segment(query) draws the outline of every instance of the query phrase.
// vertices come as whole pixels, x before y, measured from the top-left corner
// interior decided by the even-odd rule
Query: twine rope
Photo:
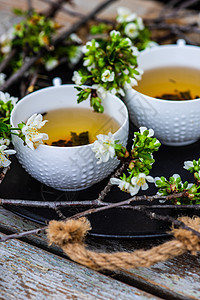
[[[47,230],[47,235],[50,245],[53,243],[59,246],[67,254],[69,258],[78,263],[96,270],[112,270],[129,269],[143,267],[149,267],[159,262],[167,260],[183,254],[188,251],[193,255],[197,255],[197,251],[200,251],[200,240],[197,235],[185,229],[172,227],[171,233],[174,235],[174,239],[152,248],[148,250],[137,250],[130,253],[128,252],[123,252],[105,253],[92,251],[88,249],[84,243],[84,239],[91,227],[89,221],[85,218],[81,218],[77,220],[68,220],[67,222],[54,220],[49,223]],[[192,218],[187,217],[183,217],[178,219],[200,233],[200,218],[196,217]]]

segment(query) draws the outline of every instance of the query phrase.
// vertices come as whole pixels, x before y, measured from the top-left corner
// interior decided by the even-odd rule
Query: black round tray
[[[166,232],[169,230],[170,224],[160,221],[150,219],[142,212],[125,209],[117,208],[90,215],[89,217],[92,227],[90,234],[103,237],[130,238],[141,238],[166,236]],[[42,200],[54,201],[59,200],[90,200],[98,198],[99,193],[108,182],[108,178],[86,190],[73,192],[61,192],[46,186],[37,181],[27,174],[18,162],[16,158],[13,158],[11,170],[7,174],[0,187],[1,198],[19,199]],[[150,173],[153,177],[162,175],[168,177],[176,173],[180,174],[184,181],[193,182],[193,176],[187,171],[183,169],[184,161],[188,160],[199,159],[200,140],[191,145],[180,147],[171,147],[162,145],[160,149],[154,156],[156,160]],[[58,219],[57,213],[51,209],[47,209],[11,206],[4,206],[17,214],[41,224],[45,224],[52,219]],[[130,195],[120,191],[115,185],[106,197],[105,201],[112,202],[116,202],[128,199]],[[172,210],[166,209],[154,210],[156,213],[176,217],[180,215],[192,215],[195,213],[191,210],[181,210],[177,208]],[[70,216],[87,208],[66,208],[61,210],[65,216]],[[150,188],[144,193],[150,195],[155,194],[157,190],[153,184],[150,184]],[[152,204],[144,201],[137,204]]]

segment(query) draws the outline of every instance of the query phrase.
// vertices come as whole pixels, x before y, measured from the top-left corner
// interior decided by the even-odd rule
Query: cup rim
[[[20,106],[24,104],[22,103],[28,99],[33,93],[37,95],[45,90],[62,88],[67,87],[79,87],[78,85],[74,84],[62,84],[62,85],[46,87],[31,93],[25,96],[18,101],[16,105],[13,109],[11,113],[10,120],[11,125],[14,126],[13,120],[12,120],[15,108],[16,108],[16,106],[20,104]],[[71,147],[64,147],[48,145],[43,144],[39,145],[40,147],[45,148],[43,147],[48,147],[48,149],[64,149],[60,151],[63,151],[67,149],[71,149],[70,151],[82,148],[90,147],[94,144],[95,140],[94,142],[86,145],[75,146]],[[107,92],[108,94],[114,98],[115,98],[115,101],[117,101],[122,104],[123,107],[124,105],[125,113],[125,119],[123,123],[116,132],[113,133],[114,136],[123,128],[128,120],[128,111],[126,106],[122,100],[118,97],[108,92]],[[84,87],[88,87],[92,88],[90,86],[83,85],[80,87],[86,88]],[[16,131],[17,130],[13,131],[16,132]]]
[[[180,44],[182,45],[176,44],[170,44],[166,45],[161,45],[148,49],[143,50],[140,55],[142,55],[151,52],[157,52],[164,49],[170,49],[168,48],[175,49],[181,49],[179,48],[186,49],[186,48],[189,49],[190,48],[200,52],[200,47],[199,47],[195,45]],[[180,100],[169,100],[158,98],[154,98],[156,97],[149,96],[134,89],[134,86],[133,89],[137,94],[140,94],[144,96],[149,100],[156,102],[163,103],[168,104],[166,103],[170,103],[173,105],[177,104],[180,105],[187,105],[185,104],[189,102],[195,103],[193,102],[198,102],[200,101],[200,97],[196,99]],[[152,68],[151,69],[152,71]],[[199,70],[200,72],[200,69]]]

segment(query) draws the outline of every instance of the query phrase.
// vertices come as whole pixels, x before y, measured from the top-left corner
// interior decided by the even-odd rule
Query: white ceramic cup
[[[97,160],[94,153],[91,149],[91,144],[82,146],[68,147],[61,147],[41,145],[34,151],[24,145],[22,140],[17,136],[13,134],[12,141],[19,161],[28,173],[37,180],[47,185],[59,190],[79,190],[87,188],[107,177],[117,166],[119,162],[116,158],[110,159],[107,163],[97,164]],[[90,108],[89,99],[77,105],[77,91],[73,85],[63,85],[55,84],[57,86],[45,88],[27,95],[21,100],[17,104],[14,108],[11,115],[11,126],[16,127],[19,123],[26,121],[29,117],[35,113],[43,113],[51,110],[65,108]],[[103,102],[104,108],[104,112],[119,122],[120,127],[118,131],[114,133],[114,137],[120,140],[125,146],[128,138],[128,112],[126,107],[122,101],[115,96],[108,94],[106,98]],[[109,126],[109,124],[104,125]]]
[[[154,129],[155,135],[161,142],[161,143],[174,146],[180,146],[190,144],[196,141],[200,138],[200,99],[184,101],[160,100],[143,94],[133,89],[126,91],[125,102],[129,111],[131,121],[138,127],[143,126]],[[188,45],[185,45],[185,40],[178,40],[176,45],[164,45],[142,51],[138,59],[138,65],[144,72],[151,69],[165,67],[186,67],[198,69],[200,70],[200,47]],[[199,79],[199,85],[200,83],[200,77]]]

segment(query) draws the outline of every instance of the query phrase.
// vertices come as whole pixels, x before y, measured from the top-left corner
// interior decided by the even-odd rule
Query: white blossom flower
[[[14,31],[12,27],[11,29],[7,31],[7,32],[0,36],[0,48],[2,53],[4,54],[8,54],[11,50],[11,43],[14,37]]]
[[[73,34],[70,34],[69,38],[73,41],[78,43],[82,43],[82,41],[78,36],[76,33],[71,33]]]
[[[119,87],[118,92],[123,98],[125,95],[125,93],[123,89],[121,87],[120,89]]]
[[[194,167],[193,162],[194,161],[185,161],[184,164],[183,168],[187,170],[190,168]]]
[[[144,29],[144,25],[143,21],[141,17],[137,17],[136,20],[137,26],[139,30],[143,30]]]
[[[155,183],[158,181],[161,181],[161,178],[159,177],[155,177],[154,179],[154,183],[157,188],[159,186]],[[158,192],[157,194],[161,195],[163,195]]]
[[[58,64],[59,63],[57,59],[52,58],[50,59],[49,60],[45,62],[45,68],[48,72],[49,71],[55,68]]]
[[[112,88],[109,92],[113,95],[116,95],[117,93],[117,92],[116,88]]]
[[[131,22],[135,20],[137,16],[134,12],[133,14],[130,9],[125,7],[118,7],[117,12],[118,13],[117,20],[120,23],[127,22]]]
[[[18,99],[17,97],[10,96],[10,94],[8,93],[3,93],[1,90],[0,92],[0,100],[4,102],[5,103],[9,102],[7,101],[11,101],[11,102],[13,105],[13,107],[16,103]]]
[[[132,47],[132,42],[128,37],[123,39],[125,40],[123,41],[126,41],[127,42],[129,47]]]
[[[72,79],[77,85],[81,85],[82,83],[82,76],[80,75],[78,71],[74,71]]]
[[[176,181],[176,179],[181,177],[180,176],[179,174],[174,174],[170,177],[173,177]]]
[[[131,49],[133,56],[138,56],[139,54],[138,48],[134,46],[131,46]]]
[[[97,96],[102,99],[105,99],[107,95],[107,90],[106,90],[100,85],[94,84],[93,83],[92,88],[97,90]]]
[[[27,120],[26,125],[23,126],[21,132],[22,130],[22,133],[25,137],[25,142],[28,147],[33,150],[38,146],[43,143],[43,140],[48,140],[48,134],[44,133],[40,133],[39,130],[43,126],[44,126],[47,121],[48,120],[42,121],[42,116],[41,114],[37,114],[35,113]]]
[[[190,189],[194,184],[195,183],[188,183],[187,189]]]
[[[0,141],[0,145],[4,145],[9,146],[10,144],[10,140],[6,138],[1,138]]]
[[[95,156],[98,160],[97,164],[99,164],[103,162],[107,162],[110,158],[114,158],[115,154],[115,150],[114,146],[115,144],[115,140],[112,134],[112,133],[109,132],[108,135],[102,135],[104,134],[97,135],[97,140],[93,143],[92,147],[92,151],[97,153],[95,155]]]
[[[105,70],[101,76],[101,80],[104,82],[108,82],[106,81],[112,82],[114,80],[115,74],[114,72],[110,72],[110,70],[106,70],[106,72]]]
[[[82,47],[82,51],[84,54],[88,52],[89,51],[91,50],[89,49],[92,45],[92,43],[93,42],[89,41],[86,43],[87,44]],[[95,48],[98,48],[99,47],[99,43],[95,41]]]
[[[135,70],[140,74],[134,74],[134,78],[138,80],[141,80],[141,78],[144,72],[143,70],[139,68],[135,68]]]
[[[111,178],[110,181],[112,185],[118,185],[119,188],[123,191],[130,193],[131,195],[132,196],[138,193],[139,189],[137,186],[134,186],[130,183],[125,180],[123,180],[116,178]]]
[[[139,129],[141,134],[145,133],[143,132],[147,130],[149,131],[149,134],[146,136],[151,137],[154,135],[154,130],[152,129],[148,129],[145,127],[140,127]]]
[[[3,167],[8,167],[10,165],[11,161],[8,159],[9,155],[15,154],[16,152],[15,150],[11,150],[11,149],[6,150],[7,148],[7,146],[5,145],[1,145],[0,148],[0,165],[1,169]]]
[[[86,59],[85,61],[84,59],[83,66],[88,66],[90,63],[91,62],[90,59]]]
[[[127,36],[133,39],[137,37],[139,33],[137,29],[137,27],[135,23],[128,23],[125,28],[124,31]]]
[[[4,73],[0,73],[0,86],[4,84],[5,82],[6,75]]]
[[[74,51],[73,54],[73,56],[70,55],[69,59],[71,64],[74,65],[76,65],[78,63],[82,56],[82,46],[77,46]]]
[[[168,200],[164,199],[159,199],[159,202],[162,204],[166,202]],[[156,195],[160,196],[164,196],[163,195],[162,193],[158,191],[156,194]]]
[[[142,190],[147,190],[148,188],[148,184],[147,182],[153,183],[154,182],[154,178],[152,176],[146,175],[143,173],[138,173],[140,174],[136,176],[131,179],[131,181],[132,185],[140,188],[140,186]]]
[[[126,69],[122,72],[124,72],[124,74],[128,75],[129,74],[129,70],[127,69]]]
[[[119,31],[113,30],[110,32],[110,36],[111,38],[120,36],[121,34]]]
[[[153,41],[148,41],[145,45],[145,49],[149,49],[159,46],[159,44]]]
[[[88,71],[91,72],[91,70],[96,68],[96,66],[94,62],[93,64],[87,67]]]
[[[125,82],[124,87],[125,90],[131,89],[132,87],[138,85],[137,80],[134,78],[129,78],[130,80],[130,82]]]

